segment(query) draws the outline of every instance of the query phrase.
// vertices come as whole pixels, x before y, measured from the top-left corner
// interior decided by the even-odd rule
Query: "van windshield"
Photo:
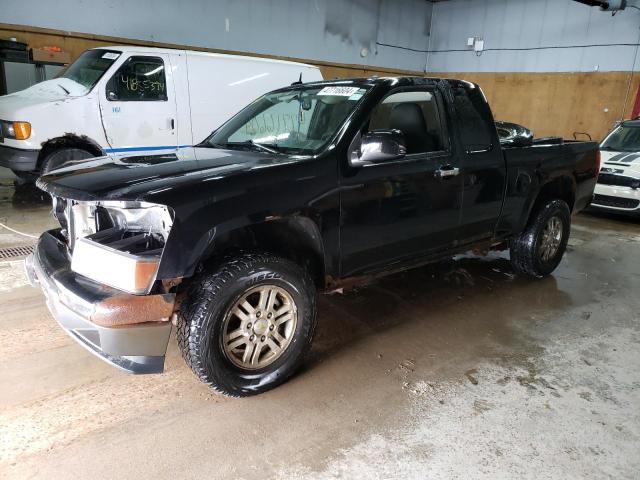
[[[121,52],[101,49],[88,50],[81,54],[80,57],[61,72],[56,78],[65,78],[73,81],[83,86],[86,90],[86,92],[90,91],[115,61],[120,56]]]
[[[249,149],[300,154],[312,154],[320,150],[331,139],[365,94],[369,86],[355,86],[347,85],[295,87],[285,91],[269,93],[254,101],[216,131],[200,145],[205,147]]]

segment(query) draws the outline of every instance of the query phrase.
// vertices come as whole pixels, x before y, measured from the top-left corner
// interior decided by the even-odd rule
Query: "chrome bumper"
[[[164,366],[164,360],[171,329],[170,317],[174,308],[175,294],[135,296],[97,283],[72,271],[70,258],[65,245],[59,238],[59,229],[43,233],[35,250],[25,261],[25,268],[30,285],[41,287],[52,315],[69,335],[89,351],[113,366],[131,373],[162,373]]]

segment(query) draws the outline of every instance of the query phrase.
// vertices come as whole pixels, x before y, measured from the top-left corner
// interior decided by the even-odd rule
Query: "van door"
[[[133,55],[124,60],[113,75],[109,78],[100,94],[100,105],[104,129],[110,148],[106,149],[107,153],[147,151],[177,148],[176,100],[169,55],[155,54],[153,55]]]

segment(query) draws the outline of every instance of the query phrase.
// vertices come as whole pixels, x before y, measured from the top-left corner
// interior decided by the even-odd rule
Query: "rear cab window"
[[[468,153],[485,152],[491,150],[493,145],[493,135],[486,119],[488,114],[485,111],[488,107],[481,90],[475,84],[471,89],[462,85],[454,85],[452,89],[454,99],[453,104],[458,121],[460,141],[464,150]]]

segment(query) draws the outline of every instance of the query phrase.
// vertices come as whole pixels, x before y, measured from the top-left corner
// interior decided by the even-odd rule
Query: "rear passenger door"
[[[479,86],[466,82],[457,82],[452,85],[453,102],[460,145],[460,173],[463,190],[458,243],[463,244],[492,237],[501,211],[505,191],[506,173],[506,165],[495,127],[493,117],[487,102]]]
[[[100,105],[105,133],[111,148],[106,150],[114,153],[124,152],[148,151],[177,148],[176,101],[169,56],[164,54],[155,54],[151,56],[135,55],[127,58],[121,63],[114,74],[107,80],[100,93]]]
[[[392,91],[376,106],[361,133],[381,129],[397,129],[403,132],[408,154],[400,159],[358,167],[347,165],[341,180],[341,228],[340,233],[342,276],[349,276],[390,266],[450,248],[455,239],[460,207],[460,177],[452,174],[440,178],[437,172],[443,170],[457,171],[457,160],[452,154],[442,100],[438,91],[424,87]]]

